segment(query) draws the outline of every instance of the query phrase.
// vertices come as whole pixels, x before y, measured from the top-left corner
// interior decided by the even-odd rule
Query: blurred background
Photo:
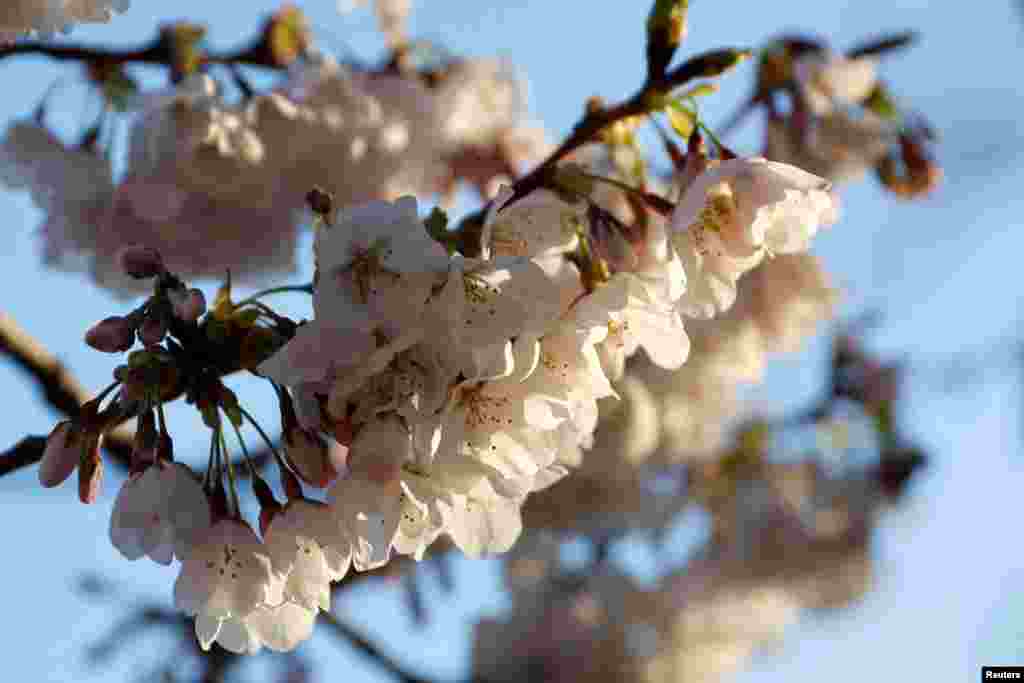
[[[836,683],[869,679],[959,681],[977,677],[982,664],[1024,664],[1024,556],[1014,510],[1024,484],[1020,428],[1024,414],[1020,216],[1024,213],[1024,133],[1019,122],[1024,103],[1017,66],[1024,62],[1024,14],[1011,0],[978,0],[970,4],[909,1],[726,3],[693,1],[684,54],[722,46],[757,46],[781,32],[808,32],[840,49],[884,32],[913,29],[922,36],[914,48],[885,60],[882,73],[906,107],[925,112],[940,138],[937,152],[946,177],[939,190],[920,202],[899,202],[868,180],[842,188],[843,219],[817,239],[814,250],[842,290],[840,319],[878,310],[882,322],[872,336],[872,348],[906,361],[908,393],[900,420],[932,459],[899,507],[882,518],[873,538],[874,587],[854,607],[806,615],[773,647],[758,652],[734,678],[741,683],[770,683],[826,677]],[[180,642],[164,630],[119,630],[127,645],[106,658],[89,657],[90,646],[102,641],[134,605],[170,606],[175,569],[123,561],[106,537],[110,511],[122,474],[110,472],[98,503],[83,507],[69,487],[40,490],[34,467],[0,479],[0,535],[6,542],[0,589],[7,619],[0,650],[8,680],[110,682],[147,677]],[[567,132],[592,94],[614,101],[634,91],[643,72],[643,24],[650,3],[522,0],[510,3],[418,0],[411,19],[412,35],[439,42],[460,55],[507,55],[529,80],[532,109],[555,140]],[[362,582],[337,600],[334,610],[410,669],[437,680],[463,679],[468,673],[473,622],[507,608],[497,560],[450,560],[455,590],[443,593],[435,577],[421,582],[431,619],[421,627],[413,623],[400,585],[376,580]],[[128,307],[78,276],[41,270],[37,229],[42,216],[25,194],[2,191],[0,201],[8,236],[0,257],[3,310],[39,339],[91,389],[106,385],[112,364],[80,342],[90,324]],[[77,27],[69,40],[125,46],[141,44],[161,21],[186,18],[207,25],[214,46],[236,46],[276,4],[259,0],[238,4],[180,0],[172,4],[133,0],[131,10],[106,25]],[[819,391],[830,353],[827,329],[801,353],[773,361],[764,383],[743,395],[759,411],[773,416],[804,405]],[[0,71],[0,121],[29,117],[54,78],[78,79],[75,67],[29,57],[4,62]],[[323,49],[374,61],[383,47],[369,10],[340,15],[330,2],[303,5]],[[4,419],[0,420],[0,445],[6,448],[28,433],[47,433],[57,419],[19,369],[0,358]],[[388,681],[391,676],[322,630],[298,652],[313,665],[312,680]],[[723,121],[752,86],[753,69],[749,64],[723,79],[703,111],[709,122]],[[167,415],[178,426],[176,453],[187,462],[200,462],[206,443],[197,418],[179,406]],[[95,106],[73,82],[61,91],[52,119],[71,126]],[[678,521],[670,538],[682,555],[708,532],[699,517]],[[751,119],[728,138],[737,153],[760,150],[760,125]],[[276,660],[262,656],[241,670],[247,680],[268,680]],[[641,577],[650,558],[627,546],[618,561]],[[83,590],[83,576],[101,577],[104,591]],[[313,270],[308,240],[303,245],[302,274]],[[309,314],[299,301],[282,304],[296,318]],[[256,413],[269,418],[274,407],[268,394]],[[258,385],[237,379],[232,385],[267,395]]]

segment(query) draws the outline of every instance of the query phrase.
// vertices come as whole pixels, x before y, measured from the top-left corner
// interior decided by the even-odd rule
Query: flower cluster
[[[838,608],[860,599],[871,586],[874,571],[870,558],[870,531],[884,502],[884,480],[861,469],[851,469],[838,476],[828,476],[813,459],[781,464],[761,462],[735,474],[727,488],[696,476],[690,496],[706,506],[712,521],[712,536],[689,556],[684,566],[661,575],[654,585],[643,590],[624,577],[613,575],[599,557],[582,571],[560,565],[558,540],[541,530],[525,537],[505,565],[505,582],[514,607],[506,617],[479,621],[474,633],[473,670],[482,678],[499,681],[538,677],[553,681],[593,680],[665,682],[683,680],[719,681],[733,673],[760,648],[780,640],[804,610]]]
[[[527,121],[523,84],[507,63],[485,59],[454,60],[432,72],[358,70],[312,52],[293,65],[274,89],[232,101],[221,84],[205,73],[193,73],[166,90],[137,95],[126,103],[135,113],[129,132],[124,176],[117,181],[94,133],[80,145],[68,146],[37,121],[12,124],[0,145],[0,179],[11,188],[25,188],[47,216],[42,231],[46,264],[91,272],[98,283],[113,290],[133,292],[139,287],[120,273],[114,255],[123,244],[142,244],[159,251],[172,271],[184,277],[219,277],[229,268],[239,282],[293,271],[306,193],[316,185],[331,193],[338,206],[406,195],[453,195],[459,183],[467,180],[488,197],[498,180],[516,176],[527,162],[535,162],[546,149],[538,128]]]
[[[74,23],[107,23],[114,14],[126,11],[130,5],[130,0],[77,0],[73,2],[55,2],[39,0],[13,0],[0,9],[0,45],[14,40],[21,35],[28,33],[36,33],[45,36],[60,32],[68,32]]]
[[[844,55],[814,40],[789,36],[774,42],[765,50],[758,78],[757,94],[749,103],[763,105],[766,112],[764,154],[767,158],[792,164],[838,183],[857,179],[873,168],[885,187],[898,196],[915,197],[931,192],[941,179],[941,170],[926,150],[932,135],[921,117],[899,111],[893,97],[877,76],[882,51],[869,48],[856,50]]]
[[[340,209],[311,197],[318,214],[313,319],[297,326],[262,305],[232,304],[229,290],[221,292],[207,316],[204,296],[170,273],[162,256],[146,246],[121,249],[116,260],[124,278],[155,281],[153,296],[129,315],[106,318],[87,332],[86,343],[103,352],[124,353],[138,340],[145,346],[115,372],[116,382],[87,406],[76,420],[59,424],[49,439],[39,476],[44,486],[58,485],[78,467],[82,500],[95,500],[103,467],[99,452],[104,433],[128,417],[140,418],[131,457],[132,475],[119,494],[111,523],[111,539],[126,557],[183,562],[174,597],[179,607],[196,618],[196,633],[204,649],[215,641],[236,652],[291,648],[310,634],[318,610],[329,608],[330,582],[386,564],[394,552],[419,558],[443,534],[469,556],[506,551],[521,533],[520,509],[527,496],[560,480],[594,442],[600,400],[618,397],[611,382],[621,380],[627,359],[640,351],[666,371],[681,368],[690,348],[682,319],[697,310],[688,285],[708,277],[701,245],[717,238],[716,262],[741,273],[747,263],[802,249],[832,209],[826,183],[781,165],[750,158],[715,164],[693,182],[705,204],[689,196],[667,220],[652,210],[642,210],[633,226],[612,222],[585,192],[564,187],[538,189],[517,200],[513,191],[500,192],[478,228],[478,256],[465,256],[446,247],[461,237],[439,226],[439,212],[424,221],[412,196]],[[288,500],[283,507],[253,470],[253,486],[261,507],[259,536],[241,516],[233,468],[222,431],[249,418],[217,376],[240,363],[273,381],[281,405],[283,454],[276,452]],[[187,394],[214,433],[209,468],[202,482],[176,462],[160,404],[178,391]],[[626,450],[650,450],[641,430],[624,433]],[[623,379],[633,415],[644,391]],[[613,236],[629,249],[619,258],[604,257]],[[306,497],[301,482],[327,491],[326,503]],[[120,385],[120,391],[103,411],[100,402]]]

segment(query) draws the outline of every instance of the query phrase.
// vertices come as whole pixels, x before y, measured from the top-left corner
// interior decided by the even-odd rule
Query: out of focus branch
[[[89,396],[87,391],[58,360],[37,340],[30,335],[7,313],[0,313],[0,351],[12,359],[16,365],[35,379],[43,392],[45,401],[64,416],[76,416],[80,406],[88,400]]]
[[[60,61],[73,61],[89,64],[120,65],[129,64],[141,64],[174,66],[180,57],[173,29],[163,28],[157,38],[145,45],[132,49],[120,49],[67,44],[57,45],[44,42],[20,42],[0,48],[0,60],[10,57],[25,55],[37,55]],[[223,53],[203,52],[201,61],[207,64],[245,65],[276,69],[287,66],[268,39],[271,28],[282,17],[275,15],[266,22],[259,33],[250,42],[240,49]]]
[[[73,418],[78,415],[81,405],[89,399],[89,394],[64,365],[36,339],[26,331],[7,313],[0,313],[0,352],[8,357],[40,387],[44,401],[63,417]],[[3,454],[0,464],[0,475],[37,462],[42,458],[45,442],[45,435],[29,435]],[[115,429],[105,436],[104,445],[113,460],[126,466],[130,462],[131,446],[131,434],[125,429]]]
[[[574,127],[570,134],[548,158],[532,171],[513,183],[514,196],[510,201],[523,197],[544,184],[558,163],[577,149],[597,138],[600,132],[613,124],[631,117],[645,114],[657,108],[657,100],[668,95],[672,91],[696,79],[716,77],[745,59],[750,54],[745,50],[726,49],[712,51],[698,55],[669,71],[660,79],[648,80],[641,89],[628,99],[616,105],[588,111]]]
[[[328,625],[331,633],[347,642],[361,654],[367,657],[396,678],[404,683],[431,683],[431,679],[425,678],[410,672],[383,651],[374,643],[330,612],[321,612],[322,621]]]

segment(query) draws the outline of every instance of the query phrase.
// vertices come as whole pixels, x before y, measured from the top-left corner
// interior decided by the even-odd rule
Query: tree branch
[[[431,679],[409,672],[389,655],[385,653],[374,643],[365,636],[342,621],[331,612],[321,612],[320,616],[323,622],[328,625],[332,634],[346,641],[356,650],[373,661],[396,678],[404,683],[431,683]]]
[[[105,48],[71,44],[55,45],[42,42],[21,42],[0,48],[0,60],[10,57],[26,55],[37,55],[60,61],[75,61],[90,64],[108,64],[112,65],[141,64],[173,66],[175,55],[171,37],[164,32],[159,37],[144,46],[132,49]],[[285,68],[274,57],[261,35],[257,35],[246,47],[232,52],[221,53],[203,52],[202,61],[207,64],[246,65],[275,69]]]

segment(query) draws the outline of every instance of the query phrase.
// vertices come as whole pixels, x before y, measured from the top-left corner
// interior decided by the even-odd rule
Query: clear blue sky
[[[776,652],[759,656],[738,682],[777,683],[826,677],[834,683],[919,676],[916,680],[959,681],[974,679],[981,663],[1022,663],[1024,559],[1013,505],[1024,485],[1018,423],[1024,401],[1003,341],[1020,333],[1022,232],[1024,139],[1018,119],[1024,109],[1017,66],[1024,62],[1024,25],[1010,0],[979,0],[973,3],[850,1],[715,2],[694,0],[688,49],[757,44],[782,29],[810,29],[844,46],[877,32],[912,27],[924,33],[921,46],[887,63],[883,73],[907,104],[925,111],[943,137],[940,154],[948,175],[943,189],[928,201],[908,206],[884,196],[869,181],[844,192],[845,218],[815,248],[844,289],[847,313],[879,306],[889,314],[879,342],[894,353],[908,353],[917,367],[907,425],[936,455],[936,466],[918,482],[907,507],[888,518],[878,533],[878,588],[859,609],[800,624]],[[0,587],[6,618],[2,648],[6,680],[120,682],[144,672],[162,639],[144,639],[101,672],[86,668],[82,651],[121,615],[118,609],[82,601],[71,590],[77,576],[88,569],[114,577],[126,597],[169,604],[174,570],[122,560],[105,537],[118,477],[108,476],[103,497],[93,506],[80,506],[71,487],[38,491],[34,470],[0,480],[0,533],[6,542]],[[566,132],[589,95],[617,98],[631,91],[642,72],[642,23],[647,1],[521,0],[515,3],[420,0],[413,33],[438,40],[460,53],[509,55],[530,78],[534,109],[554,135]],[[37,212],[24,195],[0,192],[0,211],[9,234],[0,256],[4,309],[42,339],[92,388],[105,385],[112,365],[80,344],[80,334],[93,322],[125,307],[74,276],[40,273]],[[386,634],[385,646],[420,669],[451,679],[466,667],[471,614],[500,607],[494,562],[460,562],[458,598],[432,602],[435,621],[425,632],[413,632],[390,589],[361,590],[342,601],[341,611],[373,633]],[[240,3],[134,0],[132,10],[109,25],[77,29],[72,39],[133,45],[149,38],[157,21],[184,18],[207,23],[215,45],[234,46],[275,4],[261,0]],[[0,122],[29,114],[52,77],[75,70],[24,58],[0,68]],[[0,425],[0,445],[7,446],[26,433],[47,432],[55,418],[12,367],[0,364],[6,414]],[[755,399],[775,409],[797,403],[816,388],[825,346],[819,342],[801,356],[776,363]],[[380,47],[366,11],[342,19],[327,1],[304,4],[326,47],[373,58]],[[320,663],[321,681],[344,670],[347,681],[384,681],[384,676],[322,635],[303,648]],[[957,394],[944,393],[935,369],[963,350],[990,361],[995,369]],[[709,111],[722,115],[749,87],[749,70],[727,79]],[[83,108],[82,89],[71,88],[61,98],[65,125]],[[735,147],[753,152],[757,141],[749,127],[734,139]],[[178,439],[180,452],[202,453],[202,437],[196,429],[194,441]],[[170,415],[182,434],[197,420],[176,409]]]

